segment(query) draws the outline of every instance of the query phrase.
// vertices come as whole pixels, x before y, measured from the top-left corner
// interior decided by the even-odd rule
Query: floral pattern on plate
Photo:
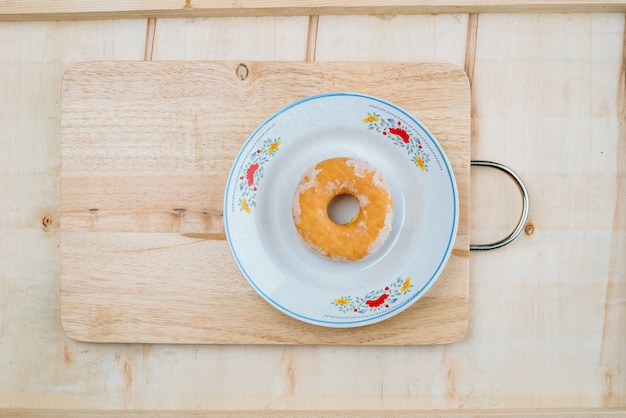
[[[224,225],[226,238],[236,263],[247,281],[264,300],[284,314],[307,323],[334,328],[349,328],[373,324],[402,312],[423,295],[434,283],[451,252],[458,220],[457,194],[453,174],[438,142],[417,119],[397,106],[374,97],[340,92],[307,97],[290,104],[273,115],[255,129],[240,150],[229,173],[224,202]],[[361,263],[338,264],[318,256],[303,246],[293,224],[291,213],[293,193],[305,169],[329,157],[355,155],[371,161],[394,182],[396,190],[405,197],[405,205],[398,205],[398,219],[404,219],[395,230],[399,235],[405,225],[414,225],[427,217],[428,227],[397,236],[387,251],[377,253],[364,271]],[[407,247],[421,255],[419,262],[407,260]],[[415,196],[416,184],[428,199],[419,199]],[[419,210],[412,210],[421,203]]]
[[[429,155],[423,151],[423,147],[420,140],[410,125],[405,125],[399,120],[395,118],[383,118],[381,115],[374,112],[369,112],[367,116],[361,121],[367,124],[367,130],[375,130],[391,140],[395,145],[406,149],[408,154],[415,166],[424,171],[429,172],[428,168],[430,160]]]
[[[248,159],[244,166],[246,170],[239,176],[239,182],[236,193],[239,195],[238,204],[240,211],[250,214],[252,209],[256,207],[256,196],[260,182],[263,177],[264,171],[264,166],[278,151],[281,142],[280,138],[269,138],[265,140],[261,146],[249,154]]]
[[[371,291],[362,297],[344,296],[335,299],[331,302],[341,313],[352,314],[356,313],[361,314],[388,309],[400,301],[406,295],[411,292],[413,285],[410,277],[403,278],[399,276],[396,281],[381,289]]]

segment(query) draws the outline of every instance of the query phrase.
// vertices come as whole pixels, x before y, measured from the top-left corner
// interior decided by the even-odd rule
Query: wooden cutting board
[[[468,213],[470,153],[470,95],[467,77],[460,68],[443,64],[256,62],[86,62],[71,67],[63,78],[61,122],[61,199],[60,306],[63,328],[72,339],[99,342],[235,344],[331,344],[404,345],[450,343],[463,337],[468,323],[469,236]],[[256,294],[236,267],[224,237],[222,204],[227,175],[238,150],[256,127],[277,110],[303,97],[331,91],[353,91],[377,96],[403,107],[423,122],[438,139],[451,162],[459,186],[460,223],[453,253],[438,281],[425,296],[403,313],[374,325],[349,329],[329,329],[303,323],[276,311]],[[407,257],[418,257],[407,248]]]

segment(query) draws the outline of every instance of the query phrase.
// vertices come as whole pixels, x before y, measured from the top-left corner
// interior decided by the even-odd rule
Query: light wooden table
[[[87,409],[94,416],[118,416],[109,410],[136,411],[133,416],[198,416],[192,411],[243,411],[242,415],[328,411],[328,415],[351,416],[354,411],[384,411],[402,416],[430,415],[473,416],[477,410],[494,415],[588,415],[624,416],[626,403],[626,88],[623,1],[569,8],[587,13],[349,15],[122,19],[82,21],[0,22],[0,412],[0,416],[82,416]],[[447,62],[465,68],[472,84],[472,159],[493,159],[513,167],[523,178],[531,195],[531,214],[524,234],[506,248],[471,255],[469,332],[461,342],[445,346],[397,347],[109,345],[78,343],[64,336],[59,322],[58,287],[59,147],[60,85],[62,73],[73,63],[90,60],[278,60]],[[473,242],[486,242],[508,233],[520,210],[517,190],[506,177],[478,168],[472,169],[471,232]],[[17,2],[0,2],[0,12],[14,20],[28,20],[21,10]],[[434,10],[440,12],[484,10],[448,7]],[[130,17],[130,11],[117,15],[106,12],[103,17]],[[527,11],[503,7],[494,11]]]

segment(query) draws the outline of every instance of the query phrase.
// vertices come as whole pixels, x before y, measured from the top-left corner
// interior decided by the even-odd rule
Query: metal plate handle
[[[471,166],[480,166],[496,168],[506,173],[514,180],[518,187],[522,197],[522,212],[518,223],[515,229],[505,238],[499,241],[493,243],[487,244],[470,245],[470,250],[484,251],[485,250],[492,250],[508,244],[518,236],[524,227],[528,217],[529,207],[529,199],[527,190],[521,178],[511,169],[501,164],[490,161],[471,161]]]

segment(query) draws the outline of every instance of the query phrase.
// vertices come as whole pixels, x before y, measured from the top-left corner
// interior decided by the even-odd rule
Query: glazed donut
[[[292,214],[297,231],[302,241],[312,250],[322,256],[335,261],[352,262],[360,260],[374,253],[381,248],[389,236],[393,218],[393,203],[391,189],[381,174],[367,162],[354,158],[337,157],[322,161],[305,172],[296,189],[292,204]],[[339,224],[330,219],[327,207],[334,197],[346,194],[352,195],[359,204],[359,213],[346,224]]]

